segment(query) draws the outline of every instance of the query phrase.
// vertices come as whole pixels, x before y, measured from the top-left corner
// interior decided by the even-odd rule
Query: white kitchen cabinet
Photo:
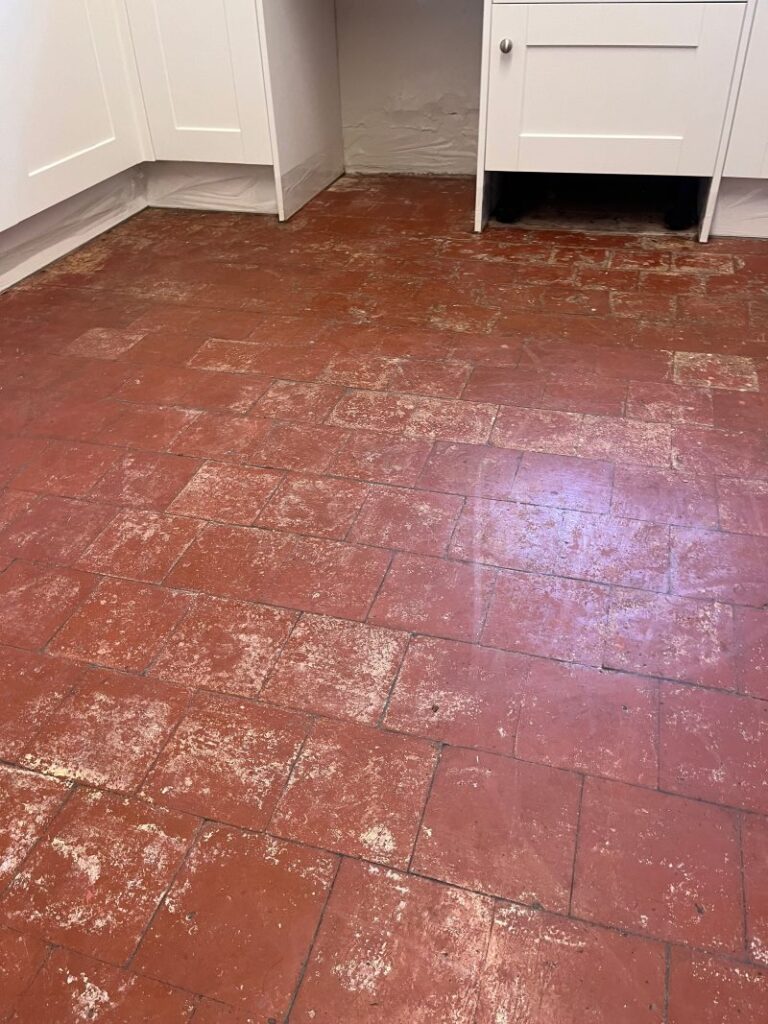
[[[192,5],[187,0],[126,0],[155,156],[159,160],[273,164],[269,127],[261,45],[255,0],[208,0]]]
[[[745,7],[743,3],[610,2],[606,3],[493,3],[489,44],[485,170],[711,176],[720,141]]]
[[[343,172],[343,149],[333,0],[204,0],[191,5],[188,0],[127,0],[146,111],[156,160],[273,166],[276,203],[281,220],[287,218]]]
[[[343,172],[343,149],[333,0],[0,0],[0,232],[147,161],[164,161],[171,165],[201,165],[201,194],[214,194],[206,183],[230,176],[233,163],[253,169],[250,180],[264,182],[258,168],[271,167],[274,178],[274,206],[284,220]],[[259,202],[270,203],[266,192]]]
[[[0,165],[0,228],[9,227],[144,160],[149,153],[139,88],[131,52],[130,34],[123,0],[3,0],[0,30],[3,39],[0,78],[3,159]]]

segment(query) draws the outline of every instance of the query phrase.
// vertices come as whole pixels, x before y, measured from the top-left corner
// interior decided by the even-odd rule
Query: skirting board
[[[718,236],[744,237],[768,239],[768,179],[723,178],[721,185],[713,218],[712,234]]]
[[[219,164],[184,164],[159,162],[143,164],[125,171],[0,233],[0,292],[84,244],[149,206],[245,213],[277,214],[277,203],[272,168]]]

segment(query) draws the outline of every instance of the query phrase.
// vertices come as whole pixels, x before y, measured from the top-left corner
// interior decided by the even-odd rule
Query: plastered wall
[[[483,7],[482,0],[337,0],[336,6],[346,170],[360,173],[391,172],[453,174],[474,174],[476,158]]]

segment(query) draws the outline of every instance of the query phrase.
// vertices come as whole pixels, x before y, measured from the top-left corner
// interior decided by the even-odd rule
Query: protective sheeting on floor
[[[724,179],[721,186],[712,229],[715,235],[739,237],[768,238],[768,181],[761,179],[734,179]]]

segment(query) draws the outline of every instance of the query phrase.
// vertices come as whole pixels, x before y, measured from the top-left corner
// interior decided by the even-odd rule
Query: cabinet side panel
[[[725,173],[728,177],[755,178],[768,178],[768,0],[757,0],[741,85],[739,90],[733,126],[726,160]]]
[[[291,216],[312,197],[343,173],[344,167],[334,5],[333,0],[259,0],[262,17],[268,103],[271,107],[273,143],[278,189],[281,194],[281,220]]]

